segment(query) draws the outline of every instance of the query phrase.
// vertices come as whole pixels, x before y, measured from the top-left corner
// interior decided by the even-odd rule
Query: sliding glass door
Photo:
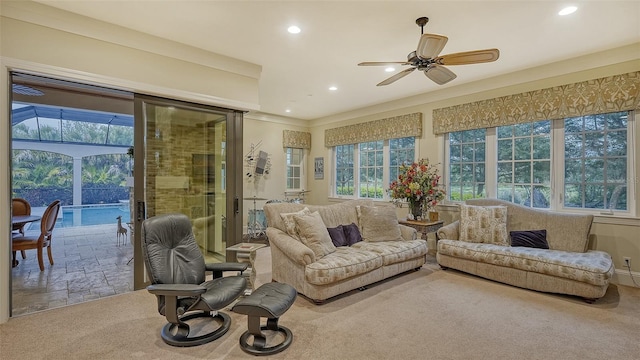
[[[196,241],[208,262],[225,261],[225,248],[241,241],[242,219],[239,198],[242,198],[241,167],[232,164],[242,164],[242,112],[151,97],[136,94],[135,103],[134,190],[133,212],[135,241],[134,253],[135,263],[135,289],[146,285],[140,242],[140,230],[142,222],[145,218],[168,213],[183,213],[190,217]]]

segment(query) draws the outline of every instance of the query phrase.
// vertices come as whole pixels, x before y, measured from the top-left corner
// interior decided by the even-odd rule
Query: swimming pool
[[[89,205],[75,206],[65,206],[61,208],[62,219],[59,216],[56,226],[63,227],[71,227],[97,225],[108,224],[117,224],[117,216],[122,216],[122,222],[125,227],[125,223],[130,221],[130,212],[128,203],[120,204]]]

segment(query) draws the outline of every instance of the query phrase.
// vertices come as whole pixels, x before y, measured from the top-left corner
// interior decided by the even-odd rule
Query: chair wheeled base
[[[268,318],[266,326],[260,326],[260,317],[256,316],[249,316],[249,330],[244,332],[240,338],[239,342],[243,351],[253,355],[270,355],[278,353],[286,349],[291,345],[293,338],[292,332],[287,328],[283,326],[278,326],[278,318]],[[278,331],[284,336],[284,340],[279,344],[271,346],[266,346],[267,344],[266,337],[262,330],[267,330]],[[252,346],[247,342],[252,335],[253,339]]]
[[[287,311],[296,299],[297,293],[293,287],[287,284],[281,283],[268,283],[261,286],[257,289],[249,296],[241,300],[235,304],[232,310],[235,312],[248,315],[248,330],[241,335],[239,342],[241,349],[246,352],[253,355],[270,355],[278,353],[286,349],[291,345],[293,338],[293,334],[288,328],[278,325],[279,317]],[[267,337],[263,332],[263,330],[277,331],[284,336],[283,341],[276,345],[268,346],[267,341]],[[261,317],[267,317],[267,325],[261,326]],[[249,337],[253,337],[252,344],[249,344]]]
[[[213,314],[207,311],[198,311],[181,317],[179,324],[168,323],[162,328],[161,335],[163,341],[169,345],[179,347],[188,347],[201,345],[210,342],[219,338],[225,334],[230,329],[231,319],[227,314],[219,312]],[[197,318],[206,318],[204,317],[215,319],[221,322],[220,326],[208,333],[193,337],[189,337],[190,327],[186,322],[186,321]]]

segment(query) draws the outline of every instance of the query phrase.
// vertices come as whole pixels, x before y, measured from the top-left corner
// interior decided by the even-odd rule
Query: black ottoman
[[[287,311],[296,299],[297,291],[291,286],[287,284],[273,282],[262,285],[249,296],[239,301],[233,306],[232,311],[242,314],[248,315],[248,331],[244,332],[239,341],[242,349],[246,352],[253,355],[269,355],[278,353],[286,349],[291,344],[293,337],[292,333],[287,327],[277,325],[279,317]],[[284,335],[284,339],[281,343],[271,346],[267,346],[266,337],[262,330],[267,330],[278,331]],[[267,318],[266,326],[261,326],[260,321],[261,316]],[[253,335],[253,344],[249,345],[247,340]]]

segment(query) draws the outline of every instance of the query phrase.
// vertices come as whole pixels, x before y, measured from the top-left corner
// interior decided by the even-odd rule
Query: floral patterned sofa
[[[471,199],[460,207],[460,219],[438,230],[437,261],[443,269],[452,268],[493,280],[524,288],[546,292],[572,295],[583,297],[589,303],[605,295],[614,269],[612,260],[608,252],[588,250],[589,234],[593,219],[593,215],[560,213],[534,209],[497,199]],[[549,248],[544,250],[544,240]]]
[[[272,260],[272,281],[290,284],[301,294],[318,304],[334,296],[354,290],[404,272],[420,268],[426,262],[427,244],[425,240],[417,239],[417,233],[415,229],[397,223],[395,207],[389,206],[374,206],[373,200],[352,200],[330,205],[312,205],[289,203],[271,203],[263,206],[268,225],[266,232],[270,243]],[[303,228],[296,229],[286,220],[295,214],[297,226],[301,225],[298,220],[311,217],[311,215],[296,215],[304,212],[306,207],[308,213],[322,219],[315,232],[324,232],[326,228],[334,229],[339,226],[356,224],[363,240],[344,246],[336,246],[328,244],[309,244]],[[369,215],[369,211],[375,212]]]

